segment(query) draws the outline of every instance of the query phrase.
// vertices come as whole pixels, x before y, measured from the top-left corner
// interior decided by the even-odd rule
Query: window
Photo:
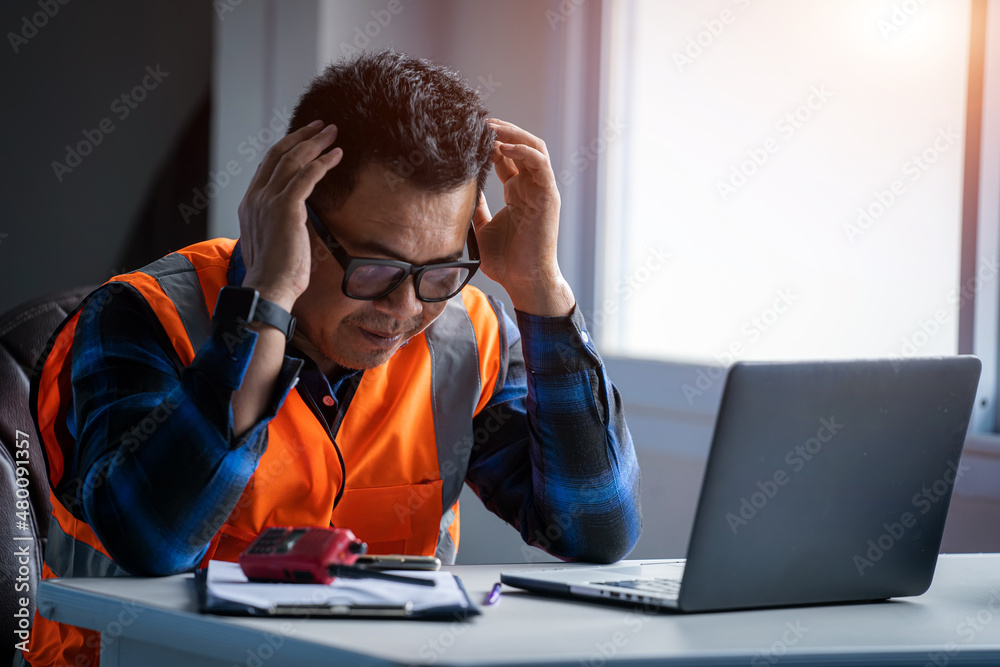
[[[746,359],[842,358],[954,354],[959,351],[959,305],[968,294],[961,289],[963,174],[972,0],[872,2],[868,0],[724,0],[702,4],[673,0],[611,0],[606,7],[604,126],[608,126],[600,239],[603,266],[594,318],[605,354],[720,365]],[[995,252],[992,265],[984,264],[981,278],[996,281]]]

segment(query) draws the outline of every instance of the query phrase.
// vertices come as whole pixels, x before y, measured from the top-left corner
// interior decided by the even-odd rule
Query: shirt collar
[[[308,372],[309,377],[314,378],[311,383],[318,384],[318,388],[325,389],[328,394],[336,396],[340,389],[348,379],[363,372],[360,370],[351,370],[338,376],[337,380],[332,384],[330,384],[328,378],[322,373],[314,360],[295,346],[292,342],[287,342],[285,353],[288,356],[299,358],[304,361],[303,372]],[[303,377],[303,381],[310,382],[308,377]]]

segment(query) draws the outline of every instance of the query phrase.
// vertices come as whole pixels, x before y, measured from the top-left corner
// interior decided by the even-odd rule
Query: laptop
[[[808,362],[737,362],[730,368],[718,413],[686,559],[502,573],[501,582],[529,591],[692,612],[881,600],[923,594],[931,584],[954,483],[967,470],[959,463],[980,377],[981,361],[973,356]]]

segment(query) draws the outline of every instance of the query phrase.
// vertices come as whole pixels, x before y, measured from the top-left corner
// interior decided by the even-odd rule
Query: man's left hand
[[[557,259],[557,247],[560,197],[546,146],[541,139],[514,125],[497,119],[490,119],[489,123],[498,135],[493,154],[495,170],[504,187],[505,206],[493,217],[482,194],[474,218],[483,272],[505,288],[517,309],[526,313],[543,316],[565,316],[571,314],[575,301],[572,292],[559,270]]]

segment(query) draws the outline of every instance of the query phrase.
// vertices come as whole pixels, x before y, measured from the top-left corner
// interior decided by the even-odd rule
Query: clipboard
[[[460,579],[448,571],[405,572],[406,576],[433,578],[438,584],[433,587],[417,586],[366,579],[337,579],[332,584],[264,583],[249,582],[237,563],[212,560],[208,566],[195,572],[199,612],[225,615],[275,617],[385,618],[408,619],[463,619],[482,613],[470,599]]]

